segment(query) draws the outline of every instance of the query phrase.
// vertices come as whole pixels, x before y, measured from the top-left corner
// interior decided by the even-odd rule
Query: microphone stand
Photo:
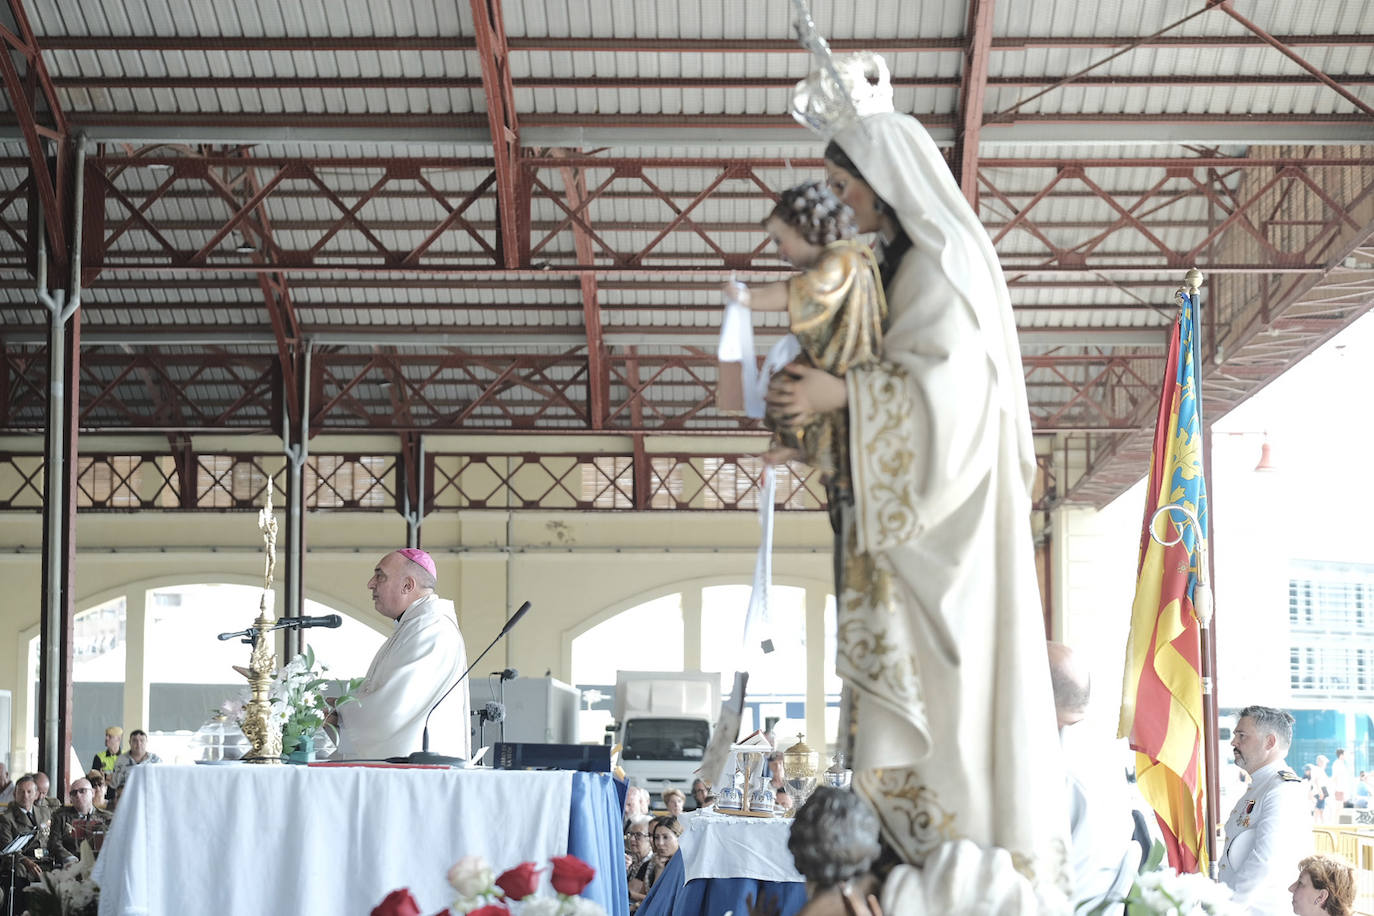
[[[507,668],[500,673],[499,686],[499,701],[503,709],[505,708],[505,686],[508,679],[508,674],[512,669]],[[504,744],[505,715],[503,715],[498,725],[498,740]]]
[[[9,886],[6,900],[8,912],[8,916],[14,916],[14,894],[15,874],[17,870],[19,860],[28,844],[37,835],[33,831],[16,836],[2,853],[10,856],[10,865]],[[26,877],[26,886],[29,881]]]
[[[404,757],[387,758],[387,762],[442,766],[460,766],[467,762],[462,758],[429,752],[428,720],[456,687],[464,681],[485,656],[501,639],[505,637],[531,608],[531,602],[525,601],[492,641],[438,700],[427,715],[422,733],[422,749]]]

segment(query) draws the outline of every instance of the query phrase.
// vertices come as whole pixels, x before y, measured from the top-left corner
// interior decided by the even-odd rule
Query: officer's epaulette
[[[1281,780],[1285,782],[1302,782],[1301,778],[1297,776],[1295,772],[1290,769],[1286,769],[1279,771],[1278,775]]]

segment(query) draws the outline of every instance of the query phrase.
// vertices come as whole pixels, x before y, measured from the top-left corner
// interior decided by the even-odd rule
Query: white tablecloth
[[[567,852],[572,773],[555,772],[237,765],[233,766],[150,766],[135,768],[96,866],[101,916],[174,916],[330,914],[366,914],[397,886],[408,886],[425,914],[450,905],[454,895],[445,878],[449,867],[464,854],[483,854],[497,872],[529,859],[543,867],[549,858]]]
[[[758,818],[702,812],[690,815],[679,844],[683,861],[685,882],[705,878],[745,878],[782,882],[801,882],[805,879],[795,868],[787,843],[792,820],[781,818]]]

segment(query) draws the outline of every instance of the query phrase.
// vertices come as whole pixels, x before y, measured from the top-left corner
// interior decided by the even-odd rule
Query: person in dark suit
[[[93,787],[88,779],[80,778],[73,783],[69,795],[69,803],[55,811],[51,821],[48,842],[48,849],[53,863],[58,866],[69,864],[80,857],[80,845],[83,840],[91,841],[94,850],[100,842],[97,838],[107,830],[111,819],[110,814],[95,807]]]
[[[28,833],[35,834],[25,845],[17,861],[15,880],[17,893],[20,884],[30,880],[36,880],[43,874],[36,858],[42,855],[43,845],[39,834],[47,822],[37,804],[39,793],[33,775],[25,775],[16,781],[14,798],[0,814],[0,848],[7,846],[17,838]],[[0,863],[0,873],[4,884],[8,885],[12,858],[7,856]]]

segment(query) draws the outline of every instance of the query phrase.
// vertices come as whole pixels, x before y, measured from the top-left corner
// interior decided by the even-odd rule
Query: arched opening
[[[650,671],[676,671],[684,668],[684,631],[681,593],[673,593],[629,608],[593,627],[572,640],[572,680],[581,692],[578,719],[578,740],[584,742],[600,742],[613,719],[614,690],[617,670]]]
[[[124,594],[75,614],[73,642],[73,700],[72,745],[84,770],[91,768],[95,755],[104,749],[104,729],[123,722],[123,686],[126,676],[127,648],[127,603]],[[32,695],[37,696],[37,684]],[[127,738],[122,745],[127,750]]]
[[[122,703],[127,651],[127,603],[124,595],[119,596],[75,613],[72,641],[73,661],[73,702],[72,747],[83,772],[89,768],[96,753],[103,750],[104,729],[109,725],[121,723],[123,716]],[[38,736],[43,716],[39,704],[39,635],[34,635],[28,642],[29,710],[24,718],[28,728],[28,758],[24,769],[32,770],[38,767],[37,755]],[[65,793],[54,790],[65,801]]]

